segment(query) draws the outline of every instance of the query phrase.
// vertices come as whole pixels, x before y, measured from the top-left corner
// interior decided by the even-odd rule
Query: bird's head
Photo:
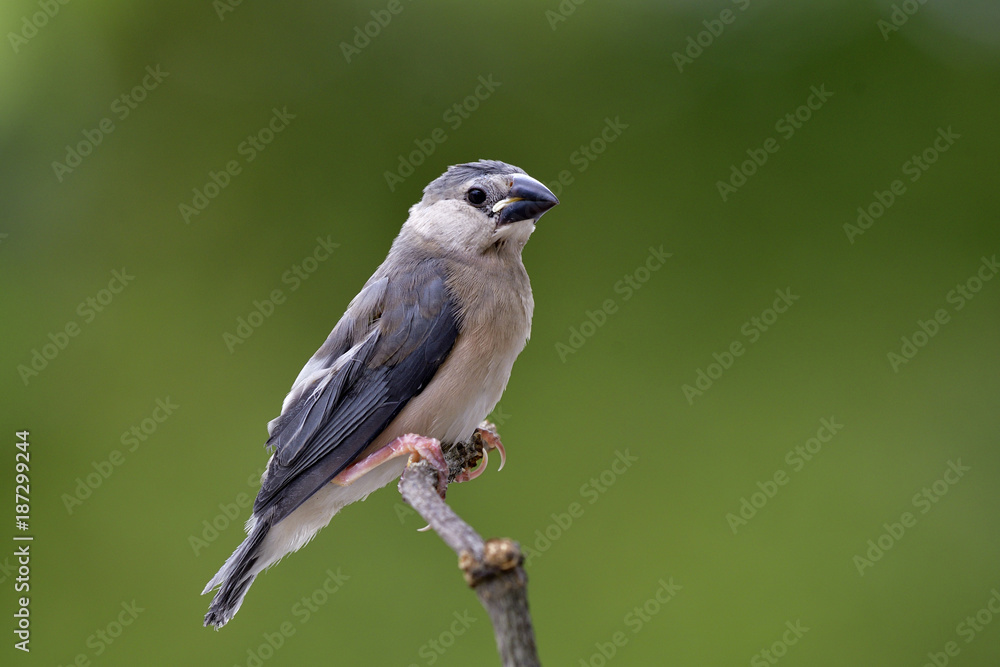
[[[481,160],[477,162],[452,166],[425,188],[422,200],[411,208],[407,226],[426,240],[439,245],[445,250],[481,254],[494,248],[509,247],[518,250],[525,244],[539,218],[559,201],[549,189],[517,167],[499,161]]]

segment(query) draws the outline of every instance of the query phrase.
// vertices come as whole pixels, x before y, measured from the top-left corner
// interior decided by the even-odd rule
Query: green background
[[[348,60],[342,49],[387,3],[242,3],[220,17],[211,2],[66,4],[25,42],[10,43],[41,5],[20,0],[3,4],[0,56],[0,261],[4,338],[2,363],[4,548],[0,553],[5,664],[71,664],[79,656],[102,665],[252,665],[267,633],[294,628],[262,665],[496,665],[489,622],[442,542],[405,511],[393,486],[346,510],[308,546],[258,579],[237,617],[218,634],[200,625],[209,600],[199,591],[241,540],[246,507],[232,520],[224,512],[255,494],[266,431],[292,381],[383,256],[424,185],[452,164],[486,157],[512,162],[546,183],[569,177],[523,254],[537,301],[533,331],[496,414],[509,454],[508,467],[451,490],[450,504],[486,536],[510,536],[532,548],[529,597],[545,665],[601,665],[619,633],[611,664],[768,664],[763,649],[781,654],[782,665],[923,665],[955,641],[949,665],[996,665],[1000,659],[1000,618],[970,635],[965,623],[1000,589],[999,279],[976,283],[977,271],[1000,251],[997,184],[1000,31],[995,3],[927,3],[885,37],[877,22],[891,19],[890,3],[569,2],[557,3],[409,3]],[[31,654],[13,649],[13,432],[31,432]],[[276,288],[286,300],[231,353],[222,337]],[[187,224],[178,209],[232,159],[242,170]],[[941,308],[948,318],[911,360],[894,368],[887,357]],[[276,107],[295,117],[251,163],[238,146],[267,125]],[[53,167],[105,118],[115,126],[61,181]],[[384,177],[440,127],[447,138],[392,190]],[[724,201],[717,186],[770,139],[779,147]],[[905,190],[862,235],[844,231],[897,178]],[[319,237],[340,245],[296,290],[282,276],[312,253]],[[18,370],[72,321],[81,329],[35,377]],[[143,81],[147,66],[169,74],[124,119],[111,106]],[[79,308],[123,269],[135,278],[88,322]],[[159,399],[179,406],[132,452],[120,438],[152,416]],[[843,427],[798,469],[785,454],[816,436],[824,418]],[[775,125],[809,101],[813,85],[831,95],[789,138]],[[116,452],[119,464],[78,504],[66,500]],[[132,602],[143,611],[109,644],[98,638]],[[750,318],[768,317],[778,289],[799,297],[763,331]],[[928,149],[934,162],[913,182],[903,164]],[[892,548],[859,572],[858,562],[881,536]],[[684,396],[700,369],[717,377],[702,395]],[[744,345],[727,369],[709,366],[736,340]],[[762,505],[745,524],[731,524],[744,498]],[[979,291],[959,309],[948,292],[968,283]],[[640,268],[659,247],[673,255],[654,273]],[[456,104],[477,107],[456,127],[444,115]],[[337,570],[348,578],[333,595],[316,593]],[[627,126],[607,145],[597,141],[608,120]],[[898,539],[885,534],[907,511],[914,517]],[[933,141],[948,129],[959,137],[938,154]],[[655,595],[670,580],[681,588],[663,605]],[[481,76],[500,85],[473,101]],[[646,281],[630,293],[617,285],[627,276]],[[325,600],[304,619],[302,597]],[[969,469],[946,483],[949,461]],[[625,452],[638,460],[607,473]],[[679,68],[675,52],[697,55]]]

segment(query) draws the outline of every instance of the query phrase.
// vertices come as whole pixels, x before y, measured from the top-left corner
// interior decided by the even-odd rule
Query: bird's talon
[[[500,452],[501,462],[498,471],[503,469],[506,461],[506,454],[505,449],[494,425],[488,422],[483,422],[477,430],[485,446],[484,451],[488,449],[496,449]]]
[[[470,481],[475,479],[482,475],[486,470],[488,462],[488,452],[493,449],[499,450],[501,460],[498,471],[503,469],[506,461],[506,453],[502,442],[493,425],[488,422],[484,422],[475,430],[482,444],[482,461],[473,469],[467,469],[463,471],[456,476],[454,481],[458,483]]]
[[[488,464],[488,450],[484,448],[482,451],[482,458],[479,464],[475,468],[463,470],[460,474],[455,477],[455,483],[461,483],[471,481],[481,476],[486,469]]]

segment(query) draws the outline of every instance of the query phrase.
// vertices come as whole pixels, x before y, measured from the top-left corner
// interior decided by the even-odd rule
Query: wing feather
[[[410,263],[406,271],[394,270],[394,279],[373,280],[380,292],[376,300],[362,291],[322,348],[301,373],[292,392],[299,392],[273,423],[268,445],[275,450],[254,506],[255,513],[274,507],[274,521],[281,520],[352,462],[374,440],[409,401],[427,386],[452,348],[458,335],[458,309],[446,284],[443,266],[434,260]],[[355,302],[364,302],[364,308],[353,309]]]

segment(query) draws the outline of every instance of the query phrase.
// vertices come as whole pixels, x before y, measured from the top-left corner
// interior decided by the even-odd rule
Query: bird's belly
[[[375,451],[397,437],[409,433],[435,438],[443,442],[458,442],[468,439],[479,424],[493,409],[499,400],[509,379],[513,363],[526,342],[525,338],[515,340],[495,341],[504,343],[503,349],[483,350],[481,344],[473,343],[483,337],[460,335],[451,354],[421,393],[409,401],[389,426],[366,450],[365,455]]]

